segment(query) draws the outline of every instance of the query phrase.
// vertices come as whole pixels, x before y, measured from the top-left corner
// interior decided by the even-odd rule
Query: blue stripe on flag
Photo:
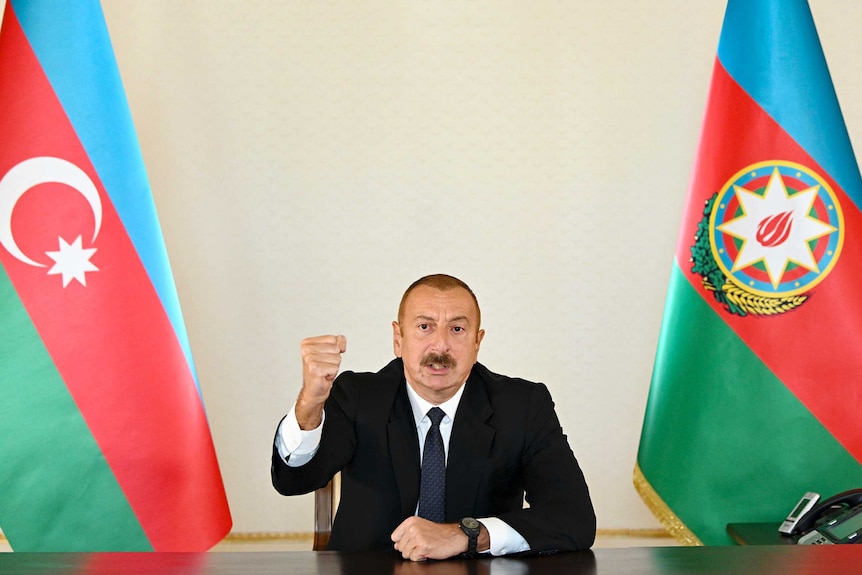
[[[718,48],[718,57],[724,67],[742,88],[810,154],[833,178],[858,207],[862,209],[862,181],[810,10],[806,0],[729,0]],[[767,30],[779,31],[768,36]]]

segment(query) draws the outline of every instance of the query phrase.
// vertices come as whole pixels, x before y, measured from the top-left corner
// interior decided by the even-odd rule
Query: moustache
[[[456,366],[457,362],[452,356],[447,353],[437,354],[436,352],[425,356],[421,362],[421,366],[441,365],[447,368],[452,368]]]

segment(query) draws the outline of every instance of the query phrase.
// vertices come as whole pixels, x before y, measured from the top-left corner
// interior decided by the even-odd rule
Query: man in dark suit
[[[546,386],[496,374],[476,362],[483,335],[478,301],[468,286],[452,276],[434,275],[419,279],[405,291],[392,332],[396,359],[375,374],[346,372],[336,377],[346,345],[345,336],[320,336],[302,341],[303,385],[295,406],[279,425],[273,450],[271,478],[277,491],[286,495],[307,493],[325,485],[338,471],[342,472],[341,500],[332,531],[329,549],[358,550],[393,547],[411,560],[438,559],[487,551],[497,555],[526,552],[538,553],[587,548],[594,542],[596,520],[584,477],[559,424]],[[437,441],[442,447],[438,472],[432,470]],[[433,510],[435,484],[440,511],[435,517]]]

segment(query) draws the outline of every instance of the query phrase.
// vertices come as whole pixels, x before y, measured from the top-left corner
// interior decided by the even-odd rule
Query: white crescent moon
[[[98,236],[102,219],[102,204],[96,187],[87,174],[77,166],[69,161],[54,157],[34,157],[19,163],[7,172],[0,181],[0,244],[13,256],[19,260],[32,266],[47,267],[27,257],[16,244],[11,227],[12,212],[17,202],[28,190],[42,183],[59,183],[64,184],[78,191],[88,202],[94,214],[95,226],[92,241]]]

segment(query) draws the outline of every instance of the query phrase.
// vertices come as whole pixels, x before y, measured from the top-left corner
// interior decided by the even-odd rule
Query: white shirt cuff
[[[291,467],[300,467],[311,460],[319,448],[325,412],[322,415],[321,425],[312,430],[302,430],[297,422],[294,405],[280,424],[276,436],[276,447],[283,460]]]
[[[526,541],[516,530],[500,519],[495,517],[477,519],[484,525],[488,531],[490,540],[490,547],[488,551],[491,555],[498,556],[521,552],[530,551],[530,546]]]

